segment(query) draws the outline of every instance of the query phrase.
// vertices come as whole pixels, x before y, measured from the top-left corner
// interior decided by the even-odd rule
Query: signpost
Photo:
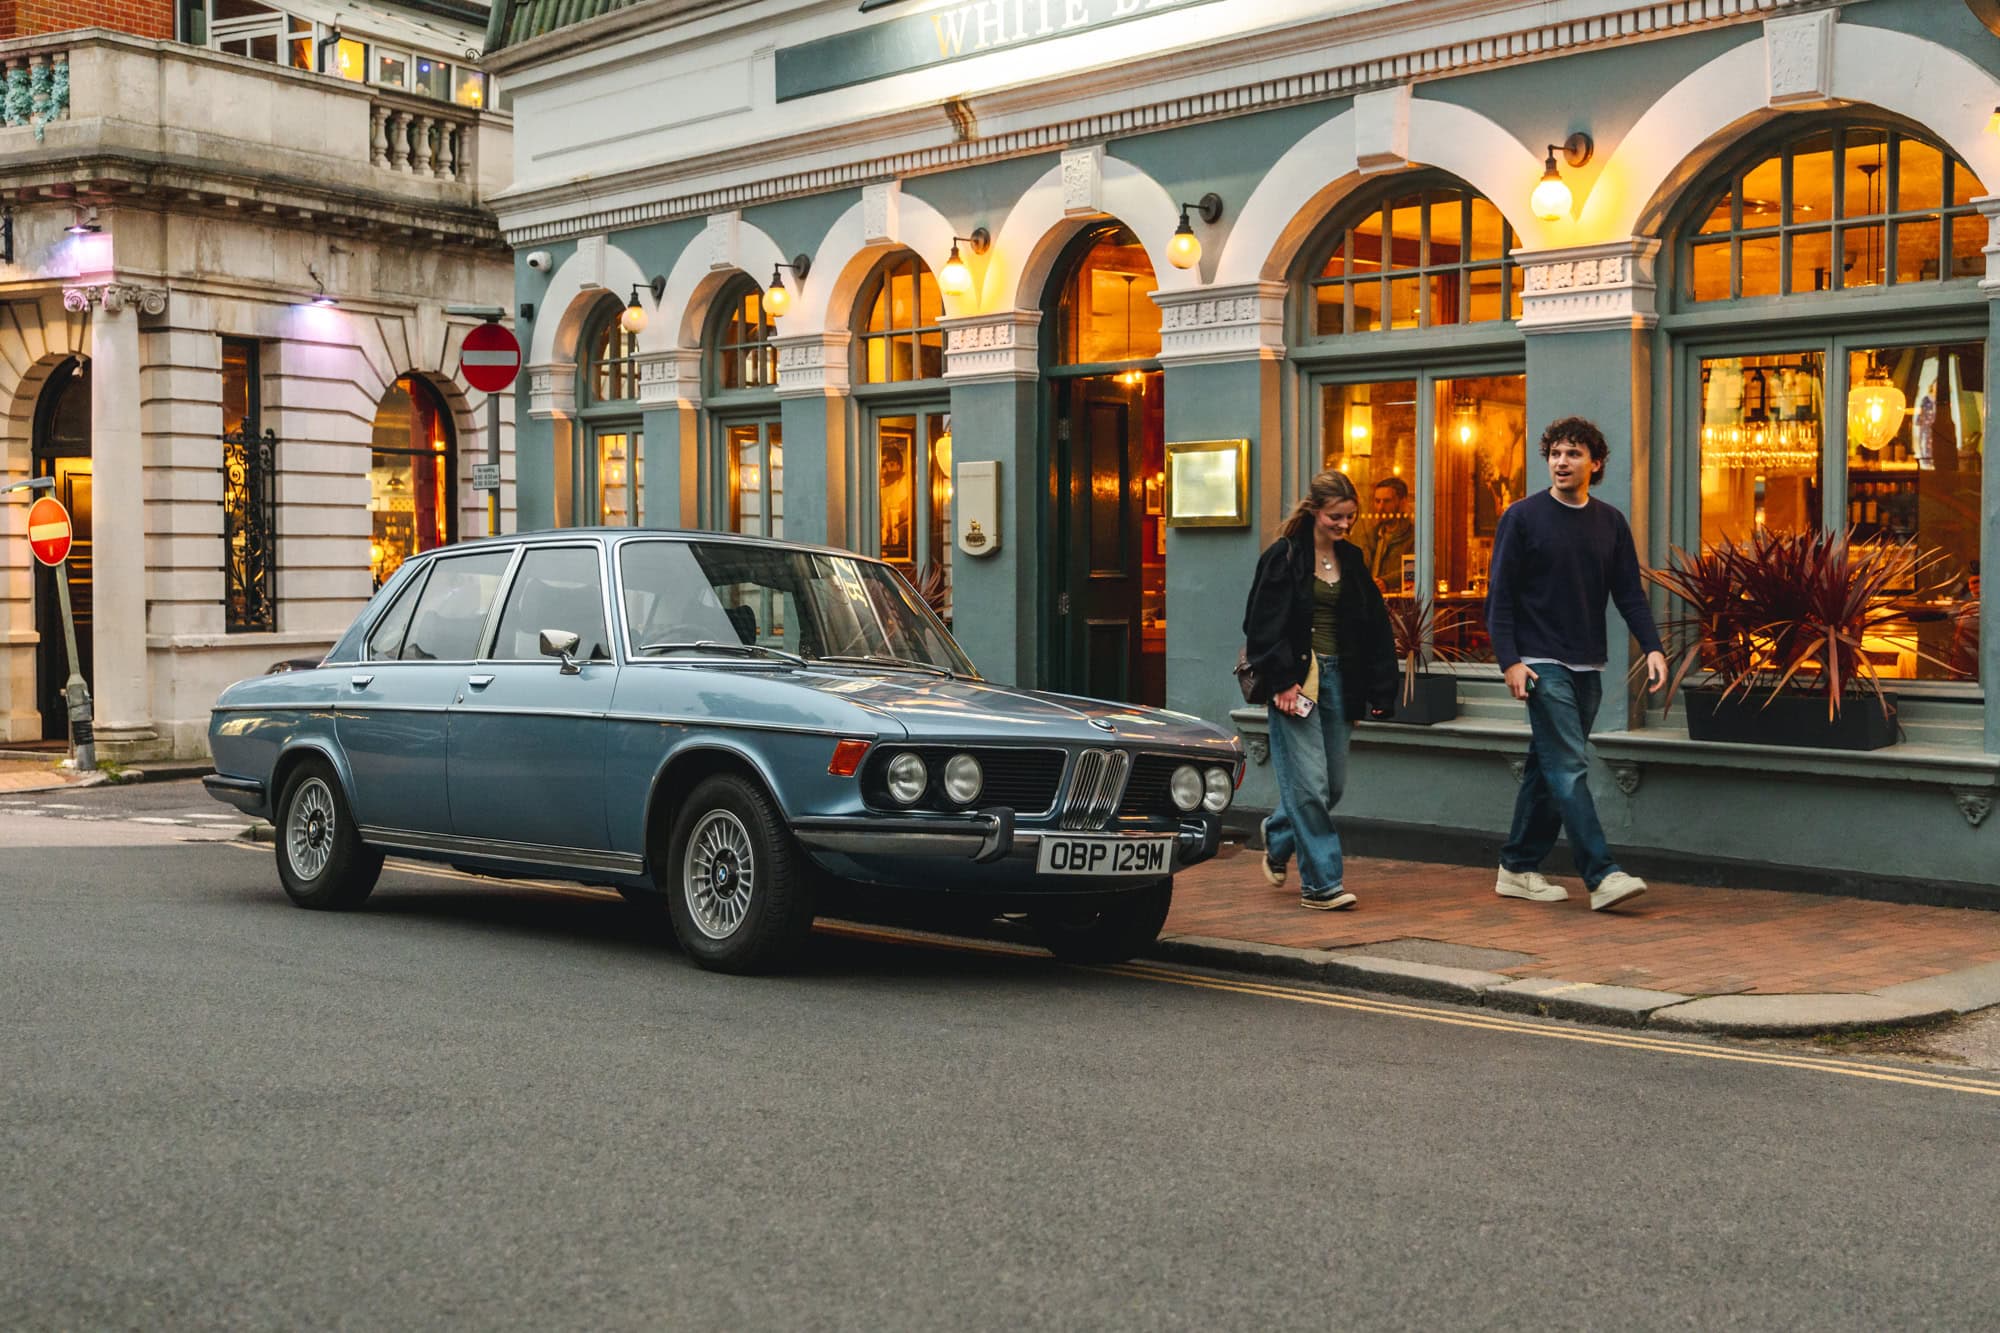
[[[28,537],[32,554],[41,564],[56,568],[55,581],[64,628],[69,670],[64,692],[71,737],[74,767],[79,772],[96,770],[93,724],[93,706],[89,689],[81,674],[66,560],[73,544],[73,526],[66,508],[51,495],[41,495],[31,505],[28,516]],[[39,477],[0,488],[0,494],[17,489],[46,490],[55,487],[54,477]]]
[[[466,385],[487,394],[487,462],[474,465],[474,488],[488,492],[489,535],[499,534],[499,446],[500,394],[513,384],[522,362],[520,346],[512,332],[498,322],[504,311],[497,308],[450,307],[449,313],[478,315],[487,321],[469,330],[462,344],[460,362]]]

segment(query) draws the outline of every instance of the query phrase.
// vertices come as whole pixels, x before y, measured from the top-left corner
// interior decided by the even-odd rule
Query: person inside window
[[[1414,546],[1414,527],[1410,514],[1410,494],[1408,485],[1401,477],[1392,475],[1377,480],[1373,488],[1374,523],[1361,544],[1367,571],[1384,593],[1399,596],[1405,593],[1403,574],[1404,557],[1412,553]]]

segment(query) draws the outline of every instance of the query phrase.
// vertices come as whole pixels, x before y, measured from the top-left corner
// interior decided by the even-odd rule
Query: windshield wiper
[[[893,656],[871,655],[824,655],[810,659],[815,662],[880,666],[922,671],[950,679],[958,679],[958,673],[931,663]]]
[[[765,644],[702,640],[647,643],[640,646],[639,653],[694,651],[732,654],[746,657],[763,655],[780,659],[795,665],[804,665],[806,660],[795,654]]]

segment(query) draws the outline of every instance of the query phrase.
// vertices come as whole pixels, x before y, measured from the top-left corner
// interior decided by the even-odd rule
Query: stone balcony
[[[96,29],[0,41],[0,190],[12,197],[159,195],[180,204],[248,208],[300,221],[327,220],[344,226],[385,227],[469,239],[498,239],[482,200],[505,188],[512,176],[512,116],[394,92],[183,44],[145,40]]]

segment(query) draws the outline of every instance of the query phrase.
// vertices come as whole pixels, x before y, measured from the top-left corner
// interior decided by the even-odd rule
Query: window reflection
[[[1058,351],[1062,364],[1095,365],[1149,359],[1160,355],[1161,310],[1150,297],[1158,286],[1147,254],[1135,235],[1122,225],[1106,228],[1074,269],[1061,297],[1058,319],[1060,345]]]
[[[1432,386],[1433,494],[1433,588],[1438,615],[1439,641],[1470,660],[1493,660],[1485,634],[1483,607],[1494,539],[1501,514],[1526,491],[1526,383],[1523,374],[1436,380]]]
[[[379,403],[373,426],[370,480],[371,544],[369,554],[373,586],[379,588],[409,556],[450,543],[452,527],[450,430],[447,415],[433,388],[413,376],[404,376],[397,380]]]
[[[1701,405],[1699,442],[1701,535],[1704,542],[1745,541],[1760,526],[1778,532],[1805,532],[1819,527],[1821,455],[1823,431],[1823,357],[1817,351],[1703,359],[1700,365]]]

